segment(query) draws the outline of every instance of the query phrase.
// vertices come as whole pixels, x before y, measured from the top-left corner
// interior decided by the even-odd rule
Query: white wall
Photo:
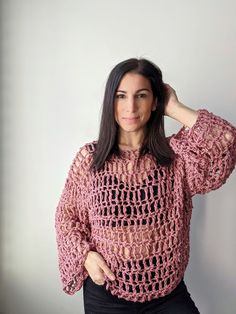
[[[236,2],[228,0],[169,1],[111,0],[40,0],[3,0],[1,11],[2,16],[1,59],[2,76],[1,80],[2,104],[2,168],[1,255],[1,314],[66,314],[83,313],[82,291],[72,297],[62,292],[58,269],[54,225],[55,210],[72,159],[81,145],[97,137],[101,102],[107,77],[114,64],[130,57],[145,57],[155,62],[163,71],[164,79],[176,88],[179,98],[191,108],[205,108],[223,117],[236,125],[236,96],[235,92],[236,54]],[[191,235],[191,259],[184,279],[201,313],[210,314],[231,314],[236,312],[235,293],[236,289],[235,266],[236,255],[235,242],[235,223],[236,219],[235,202],[236,170],[222,188],[205,196],[195,197]],[[168,119],[166,127],[167,134],[177,131],[180,125]]]

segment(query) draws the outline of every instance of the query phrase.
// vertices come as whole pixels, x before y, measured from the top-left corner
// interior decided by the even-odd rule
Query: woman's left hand
[[[175,91],[169,84],[165,84],[165,86],[167,94],[165,108],[164,114],[177,121],[184,125],[186,127],[190,128],[194,125],[196,121],[198,116],[198,112],[195,110],[188,107],[179,101]]]
[[[170,85],[165,83],[165,87],[167,91],[167,97],[165,107],[165,115],[171,117],[173,112],[175,111],[176,107],[180,105],[178,98],[176,94],[176,92]]]

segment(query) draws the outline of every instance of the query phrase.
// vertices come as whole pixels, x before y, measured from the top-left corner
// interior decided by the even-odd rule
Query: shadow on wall
[[[210,208],[207,205],[207,199],[208,195],[197,195],[193,200],[193,206],[194,204],[191,226],[191,236],[190,259],[191,269],[187,268],[185,279],[188,284],[189,289],[192,293],[191,295],[200,312],[206,314],[230,314],[235,313],[235,304],[233,305],[235,301],[235,283],[233,283],[233,274],[231,278],[225,276],[225,271],[226,265],[221,265],[219,260],[214,261],[215,256],[219,255],[218,246],[217,238],[219,238],[226,231],[224,227],[219,231],[220,220],[221,218],[219,214],[217,217],[217,211],[222,211],[223,208]],[[206,211],[216,210],[216,221],[209,219],[211,214]],[[214,237],[211,245],[209,245],[210,232],[214,232]],[[217,192],[211,192],[211,197],[215,197]],[[224,248],[219,247],[219,249],[224,255]],[[234,212],[234,221],[236,221],[236,210]],[[232,193],[231,198],[233,194],[232,190],[227,193]],[[231,211],[227,214],[231,216]],[[209,252],[214,252],[217,254],[213,254]],[[208,258],[213,255],[212,259]],[[222,216],[226,213],[222,212]],[[232,236],[229,240],[232,241]]]

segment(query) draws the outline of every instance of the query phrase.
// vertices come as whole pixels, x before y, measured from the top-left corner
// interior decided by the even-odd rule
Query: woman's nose
[[[126,111],[129,112],[135,112],[136,110],[136,103],[134,98],[132,97],[131,97],[127,99],[126,107]]]

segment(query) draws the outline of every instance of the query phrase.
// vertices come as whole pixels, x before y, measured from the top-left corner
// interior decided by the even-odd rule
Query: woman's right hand
[[[115,276],[111,270],[109,268],[103,258],[100,254],[94,251],[89,251],[86,259],[84,265],[89,274],[89,275],[94,282],[99,285],[103,285],[105,281],[105,275],[111,280],[115,280]]]

